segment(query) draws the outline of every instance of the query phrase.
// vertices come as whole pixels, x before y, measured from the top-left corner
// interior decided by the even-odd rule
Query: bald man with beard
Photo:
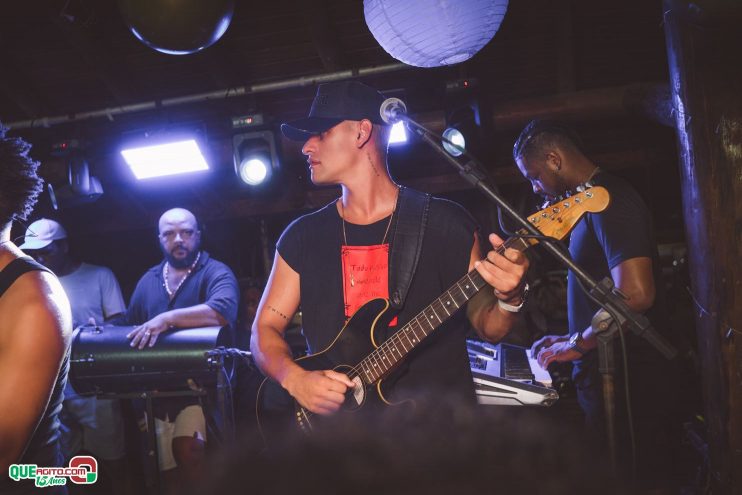
[[[237,281],[231,269],[201,249],[201,233],[196,217],[189,211],[178,207],[164,212],[158,223],[160,245],[164,259],[145,273],[139,281],[132,296],[127,312],[128,324],[137,326],[127,335],[133,348],[154,347],[162,334],[180,329],[213,326],[235,325],[239,293]],[[202,408],[194,398],[177,399],[156,400],[154,413],[157,433],[160,470],[165,472],[165,483],[184,483],[199,475],[204,456],[206,437],[205,419]]]

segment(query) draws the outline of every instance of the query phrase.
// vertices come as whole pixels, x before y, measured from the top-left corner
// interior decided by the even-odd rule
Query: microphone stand
[[[633,311],[624,303],[625,296],[615,287],[611,278],[607,277],[598,283],[566,254],[554,239],[545,238],[538,229],[512,208],[486,180],[486,176],[479,161],[469,153],[457,146],[468,160],[463,164],[447,152],[440,143],[443,138],[432,132],[408,116],[403,103],[398,106],[393,105],[385,112],[390,122],[404,121],[409,130],[417,135],[435,151],[458,171],[463,178],[481,192],[531,235],[538,237],[544,247],[579,279],[591,297],[604,311],[598,323],[598,328],[592,328],[598,334],[600,371],[603,376],[603,392],[612,468],[616,474],[616,452],[614,414],[615,408],[613,378],[615,371],[612,343],[612,339],[618,331],[628,330],[645,339],[667,359],[673,359],[677,354],[677,350],[652,327],[648,319],[643,315]],[[382,104],[382,115],[385,109]]]

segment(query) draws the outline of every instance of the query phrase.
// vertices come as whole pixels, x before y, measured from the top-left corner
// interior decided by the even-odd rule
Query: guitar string
[[[350,370],[360,377],[362,371],[367,375],[369,374],[363,368],[363,363],[372,358],[376,360],[380,363],[383,363],[384,357],[380,360],[378,355],[382,354],[387,355],[391,350],[391,343],[395,342],[395,348],[402,340],[402,333],[406,335],[411,329],[419,343],[430,334],[425,331],[419,320],[421,316],[424,316],[428,308],[432,309],[440,321],[440,319],[435,312],[434,306],[436,302],[440,302],[443,296],[450,293],[451,287],[448,290],[419,313],[413,318],[402,328],[396,332],[386,341],[373,351],[358,364]],[[507,248],[512,247],[510,246],[521,239],[517,238],[512,238],[507,240],[496,249],[497,253],[502,255]],[[410,323],[417,322],[419,327],[422,329],[424,336],[422,339],[415,334]],[[393,365],[384,370],[383,370],[376,379],[368,384],[371,385],[380,379],[382,375],[391,369]],[[454,285],[458,285],[463,279],[471,276],[476,270],[473,270],[457,281]],[[437,325],[429,330],[430,333],[434,330],[451,316],[449,315]],[[472,296],[468,296],[465,302],[482,289],[478,289]],[[455,301],[452,295],[449,295],[449,297]],[[416,343],[413,348],[417,345]]]
[[[439,313],[435,311],[434,305],[437,303],[445,310],[441,300],[446,294],[456,303],[454,296],[450,293],[452,286],[424,310],[417,315],[407,324],[381,345],[365,358],[355,367],[350,370],[360,375],[360,371],[364,371],[368,376],[368,372],[363,369],[363,362],[372,358],[379,362],[383,362],[383,357],[381,361],[376,354],[387,354],[391,352],[393,358],[394,357],[392,348],[401,344],[404,349],[403,336],[409,338],[408,334],[411,330],[414,336],[419,342],[429,335],[428,332],[432,332],[437,326],[430,328],[427,332],[420,322],[420,317],[424,315],[429,307],[440,321]],[[509,239],[496,250],[500,254],[519,239]],[[418,337],[413,328],[415,321],[418,325],[425,335],[422,339]],[[468,277],[472,283],[471,276],[474,271],[468,273],[453,285],[458,286],[463,292],[459,285],[463,279]],[[374,380],[370,384],[376,381],[392,367],[390,367],[385,370]],[[439,323],[439,325],[448,319],[452,314],[448,314],[444,320]],[[472,296],[467,296],[464,302],[468,301]],[[413,348],[418,344],[413,344],[412,347]],[[406,349],[406,354],[410,351]],[[360,365],[361,370],[357,369]],[[396,352],[401,355],[399,351]]]

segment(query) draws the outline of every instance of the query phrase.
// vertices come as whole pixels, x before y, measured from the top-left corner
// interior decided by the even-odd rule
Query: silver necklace
[[[197,254],[196,258],[185,274],[173,291],[170,289],[168,281],[169,269],[169,262],[166,261],[163,268],[163,278],[164,282],[163,286],[171,299],[179,289],[190,275],[194,269],[198,262],[200,258],[200,250]]]

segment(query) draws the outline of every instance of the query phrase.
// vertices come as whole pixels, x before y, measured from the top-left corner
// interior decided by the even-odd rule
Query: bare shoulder
[[[19,338],[24,340],[42,337],[46,340],[57,341],[64,347],[68,344],[72,328],[71,313],[68,299],[61,285],[55,276],[43,271],[31,271],[20,276],[8,289],[0,300],[0,317],[5,323],[0,340],[5,340],[12,337],[17,342]]]

